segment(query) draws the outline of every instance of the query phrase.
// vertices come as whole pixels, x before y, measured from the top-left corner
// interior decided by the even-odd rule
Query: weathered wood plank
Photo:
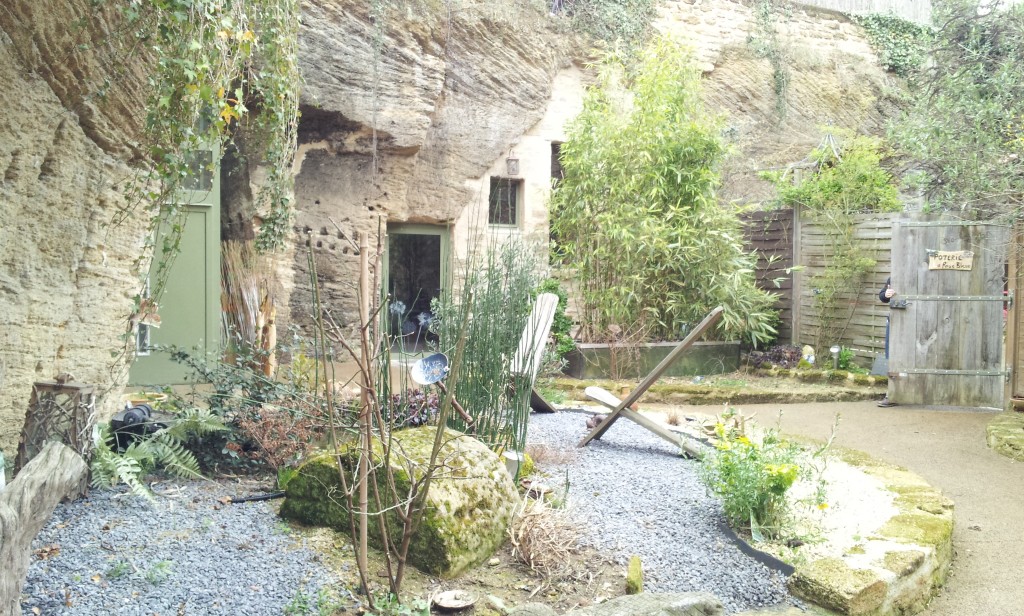
[[[76,452],[62,444],[51,442],[25,466],[0,495],[0,572],[0,616],[21,616],[20,595],[30,561],[32,541],[46,523],[59,501],[79,489],[87,472],[86,464]]]
[[[724,311],[720,305],[706,316],[644,379],[613,411],[586,436],[577,445],[582,448],[595,438],[600,438],[618,418],[622,411],[638,400],[671,366],[682,354],[708,330],[720,320]]]

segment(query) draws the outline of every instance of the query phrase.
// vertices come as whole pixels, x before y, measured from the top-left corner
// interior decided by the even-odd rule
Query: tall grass
[[[522,451],[525,441],[533,374],[518,374],[512,371],[512,361],[532,308],[531,293],[541,281],[539,264],[534,252],[521,241],[512,240],[466,259],[460,278],[433,303],[435,318],[432,328],[438,335],[440,350],[451,355],[459,341],[460,333],[464,331],[465,340],[458,381],[446,383],[474,420],[476,437],[495,450],[507,449]],[[449,422],[450,427],[462,430],[468,428],[460,417],[454,415]]]

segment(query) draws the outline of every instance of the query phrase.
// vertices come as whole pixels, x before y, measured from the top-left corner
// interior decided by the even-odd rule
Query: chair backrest
[[[529,376],[531,385],[539,369],[558,303],[558,296],[552,293],[543,293],[538,296],[519,342],[517,350],[511,365],[511,373],[518,375]]]

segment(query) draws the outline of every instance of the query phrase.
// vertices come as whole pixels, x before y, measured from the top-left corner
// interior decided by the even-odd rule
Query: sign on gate
[[[974,252],[969,250],[953,251],[947,251],[927,250],[928,258],[929,270],[950,270],[969,271],[973,269]]]

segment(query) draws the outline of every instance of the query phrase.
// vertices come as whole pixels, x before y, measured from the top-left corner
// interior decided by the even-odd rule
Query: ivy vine
[[[790,79],[787,56],[779,40],[776,22],[780,15],[788,18],[792,8],[776,0],[758,0],[754,8],[755,25],[754,31],[748,38],[748,43],[757,57],[768,59],[772,70],[773,90],[775,94],[775,106],[779,121],[786,118],[788,92]]]
[[[934,36],[934,29],[928,26],[917,24],[892,14],[872,13],[850,16],[852,20],[864,29],[873,48],[878,55],[881,67],[905,78],[913,74],[926,60],[929,46]]]
[[[121,222],[143,203],[150,214],[150,242],[160,242],[155,274],[150,277],[150,295],[157,298],[165,287],[170,266],[180,247],[185,214],[181,193],[198,189],[191,181],[198,175],[217,173],[219,156],[242,129],[253,144],[267,173],[255,200],[257,209],[268,213],[263,220],[256,246],[265,251],[281,246],[289,225],[293,190],[291,168],[296,146],[299,74],[297,56],[300,9],[298,0],[128,0],[122,12],[152,61],[145,130],[149,167],[126,187],[129,206],[119,216]],[[150,258],[151,244],[139,260],[140,265]],[[200,153],[211,150],[214,155],[203,158]]]
[[[644,45],[653,31],[651,25],[655,15],[655,4],[653,0],[552,0],[552,12],[564,12],[569,16],[572,29],[578,33],[605,44],[610,47],[621,47],[623,51],[636,51]]]

